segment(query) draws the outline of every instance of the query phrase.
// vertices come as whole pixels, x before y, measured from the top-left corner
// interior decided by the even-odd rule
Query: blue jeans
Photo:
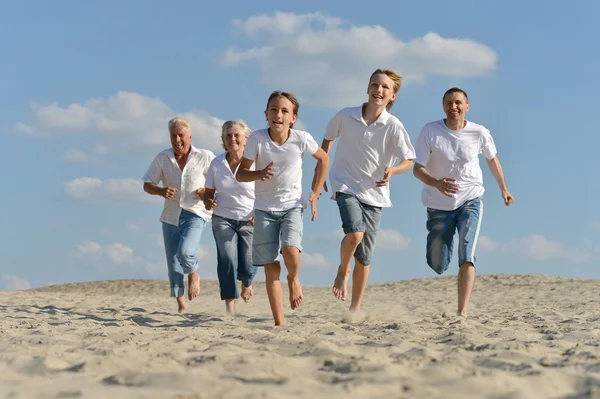
[[[354,254],[355,259],[365,266],[369,266],[374,252],[376,237],[380,224],[382,208],[365,204],[359,201],[355,196],[337,191],[336,196],[336,200],[339,210],[344,234],[359,232],[364,232],[363,237]]]
[[[289,246],[296,247],[301,253],[302,249],[303,224],[302,221],[303,210],[302,206],[283,211],[271,211],[255,210],[255,216],[254,239],[252,253],[253,264],[256,266],[263,266],[269,263],[275,263],[282,247]]]
[[[483,202],[481,198],[477,198],[466,202],[457,209],[450,211],[446,211],[427,208],[427,221],[426,226],[428,231],[427,242],[427,263],[436,273],[441,274],[446,271],[451,260],[453,252],[453,243],[455,232],[458,231],[459,238],[458,247],[458,262],[459,266],[469,262],[475,265],[475,251],[479,233],[483,212]]]
[[[220,287],[221,300],[234,299],[239,298],[239,294],[236,280],[240,280],[245,287],[252,285],[252,282],[257,270],[252,264],[252,252],[253,228],[248,221],[238,221],[213,215],[212,220],[212,229],[217,249],[217,270]]]
[[[170,286],[170,297],[180,297],[184,295],[184,273],[180,263],[176,256],[181,236],[181,232],[178,226],[176,226],[163,222],[162,223],[162,228],[165,251],[167,263]]]

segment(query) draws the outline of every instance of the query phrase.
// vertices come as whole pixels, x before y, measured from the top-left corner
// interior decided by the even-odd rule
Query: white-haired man
[[[196,148],[191,144],[192,138],[191,124],[187,119],[180,117],[169,120],[168,127],[172,147],[164,150],[155,157],[143,178],[144,184],[144,191],[152,195],[159,195],[165,198],[161,217],[163,236],[169,276],[171,297],[176,297],[180,313],[188,310],[184,295],[184,274],[188,274],[188,300],[193,300],[200,293],[200,278],[198,272],[199,267],[197,253],[202,232],[212,213],[206,210],[203,202],[205,178],[209,166],[215,155],[210,151]],[[158,185],[162,180],[162,186]]]

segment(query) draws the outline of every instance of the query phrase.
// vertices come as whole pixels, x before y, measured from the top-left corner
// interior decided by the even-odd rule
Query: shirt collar
[[[363,107],[366,103],[362,105],[354,108],[353,108],[351,112],[351,116],[355,119],[361,121],[363,120],[362,111]],[[379,117],[375,122],[375,124],[386,124],[388,120],[391,115],[385,108]]]

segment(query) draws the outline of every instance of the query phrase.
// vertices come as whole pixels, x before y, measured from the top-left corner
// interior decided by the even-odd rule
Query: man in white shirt
[[[322,145],[323,150],[328,153],[335,140],[339,138],[334,161],[330,171],[330,180],[333,198],[338,205],[345,235],[341,243],[341,255],[340,264],[332,290],[337,299],[346,300],[351,261],[354,256],[355,263],[352,288],[351,311],[359,311],[367,282],[371,259],[374,251],[376,235],[379,229],[382,208],[392,206],[390,198],[389,182],[392,176],[410,170],[415,155],[410,139],[402,123],[388,112],[397,96],[401,82],[401,77],[393,71],[378,69],[371,75],[367,92],[369,101],[361,106],[343,109],[335,115],[328,125]]]
[[[195,148],[191,143],[192,138],[191,123],[186,119],[178,116],[169,121],[168,125],[172,147],[160,152],[154,159],[143,178],[145,191],[152,195],[159,195],[165,198],[161,219],[171,292],[171,297],[176,297],[180,313],[188,310],[184,295],[184,273],[188,275],[188,300],[193,300],[200,293],[200,279],[198,269],[197,251],[203,229],[211,217],[211,212],[206,210],[203,201],[205,178],[209,166],[215,155],[210,151]],[[163,186],[157,186],[162,180]]]
[[[413,171],[414,175],[424,183],[422,191],[422,202],[427,208],[427,263],[436,273],[441,274],[447,269],[452,257],[454,235],[457,230],[459,235],[458,250],[459,273],[458,278],[458,315],[467,318],[468,306],[475,279],[475,253],[483,212],[482,196],[484,192],[482,173],[479,163],[478,155],[483,153],[492,174],[499,185],[505,205],[509,206],[514,200],[513,196],[509,193],[493,139],[489,132],[485,127],[466,120],[465,115],[469,108],[468,95],[460,88],[451,88],[443,95],[443,109],[446,115],[446,119],[429,123],[421,131],[415,146],[417,158]]]

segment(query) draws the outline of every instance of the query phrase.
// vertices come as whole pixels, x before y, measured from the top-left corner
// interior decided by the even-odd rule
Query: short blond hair
[[[394,85],[393,90],[394,94],[398,93],[401,87],[402,77],[394,71],[389,69],[376,69],[372,74],[369,79],[369,85],[371,82],[372,78],[376,75],[380,74],[384,74],[392,80]],[[389,112],[395,102],[392,100],[387,104],[386,108]]]
[[[168,123],[168,128],[171,133],[173,129],[177,127],[183,127],[187,128],[191,135],[191,123],[187,118],[179,116],[172,118]]]
[[[236,126],[241,127],[243,131],[244,136],[247,138],[253,131],[249,128],[244,120],[238,119],[240,120],[230,120],[225,122],[222,126],[222,136],[221,134],[222,141],[222,145],[225,150],[227,149],[225,142],[226,135],[228,130]]]

